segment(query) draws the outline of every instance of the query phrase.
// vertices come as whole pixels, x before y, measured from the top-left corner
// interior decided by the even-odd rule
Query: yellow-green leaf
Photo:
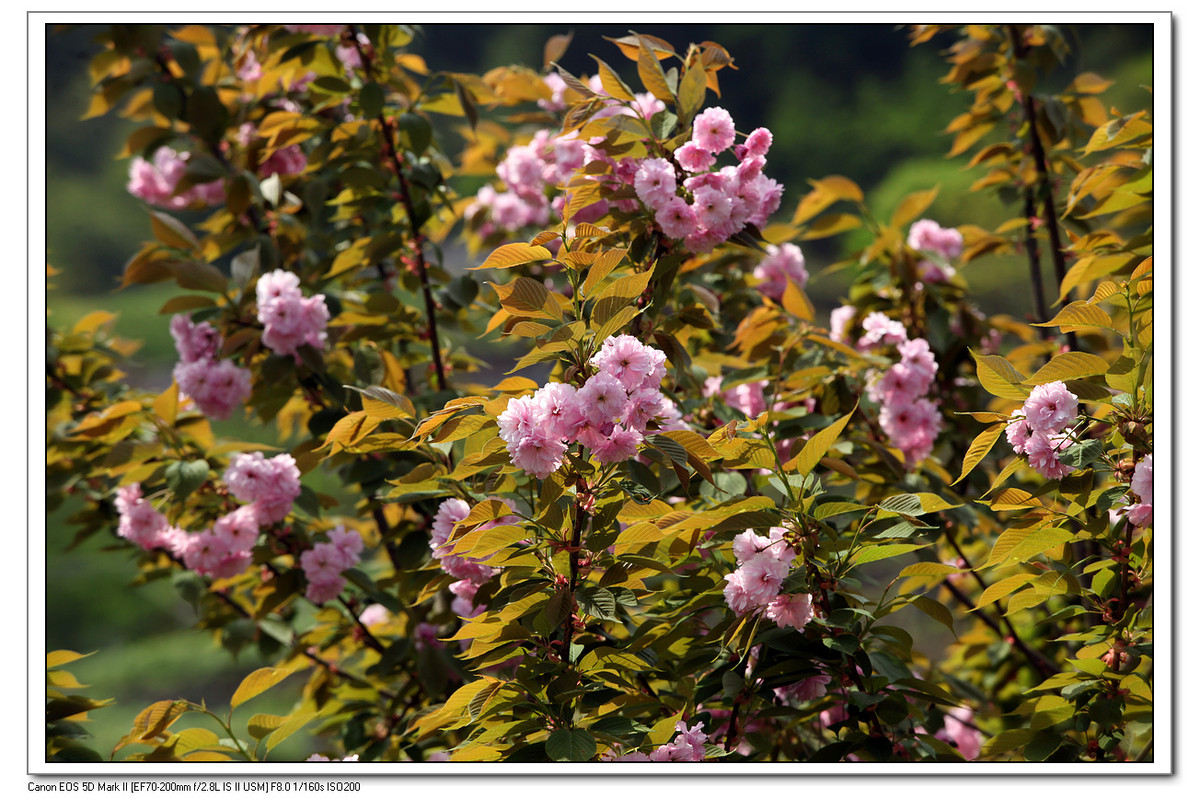
[[[1051,321],[1042,323],[1034,323],[1033,326],[1046,327],[1060,327],[1065,332],[1073,332],[1092,327],[1111,328],[1113,323],[1109,314],[1090,300],[1086,301],[1074,301],[1059,311]]]
[[[863,193],[856,183],[848,178],[838,175],[831,175],[819,180],[810,180],[813,189],[800,200],[791,223],[798,224],[814,217],[834,203],[841,200],[859,202],[863,201]]]
[[[890,226],[898,230],[913,221],[931,205],[938,193],[939,187],[924,191],[920,191],[909,194],[901,202],[891,219]]]
[[[1067,352],[1056,356],[1032,376],[1024,381],[1025,385],[1034,386],[1057,381],[1064,381],[1088,376],[1105,374],[1110,367],[1106,360],[1094,354],[1082,352]]]
[[[200,247],[199,242],[189,228],[173,217],[159,211],[150,211],[152,228],[154,235],[157,240],[170,247],[191,252],[197,252]]]
[[[252,738],[259,740],[281,726],[287,719],[288,717],[271,714],[258,713],[251,717],[247,722],[247,729]]]
[[[924,562],[918,562],[905,567],[897,574],[898,578],[918,576],[933,576],[941,578],[951,574],[964,573],[965,569],[942,563]]]
[[[886,559],[921,549],[931,545],[928,544],[885,544],[864,547],[860,549],[851,556],[850,563],[854,565],[858,565]]]
[[[1013,528],[1003,532],[993,545],[988,561],[984,565],[984,569],[1009,561],[1024,562],[1052,547],[1060,545],[1073,539],[1073,534],[1060,528],[1043,528],[1031,529]]]
[[[987,428],[974,439],[964,458],[961,472],[954,484],[963,480],[988,453],[1005,430],[1008,422],[1000,422]]]
[[[236,708],[241,704],[275,685],[293,673],[293,669],[266,667],[255,670],[244,679],[235,692],[231,701],[231,708]]]
[[[853,409],[847,414],[811,437],[805,444],[800,453],[783,465],[784,472],[796,471],[803,475],[808,475],[825,455],[835,442],[853,414],[857,409],[857,400]]]
[[[270,751],[310,722],[318,715],[314,712],[308,712],[300,714],[287,716],[284,722],[273,731],[266,743],[266,750]]]
[[[594,55],[591,56],[598,64],[598,71],[604,91],[611,96],[619,100],[630,101],[634,100],[633,92],[607,63]]]
[[[658,99],[668,103],[674,103],[675,99],[666,80],[665,75],[657,57],[644,37],[638,36],[639,48],[637,63],[637,71],[644,86]]]
[[[983,593],[978,603],[973,610],[977,610],[1010,595],[1034,580],[1034,575],[1024,574],[1018,574],[999,580],[988,587]]]
[[[977,376],[984,389],[995,396],[1007,399],[1024,400],[1029,396],[1029,390],[1021,385],[1027,379],[1004,358],[998,355],[981,355],[972,350],[969,350],[976,363]]]
[[[88,656],[93,653],[82,654],[69,650],[56,650],[47,654],[46,659],[46,669],[56,668]]]
[[[552,258],[550,251],[544,247],[531,245],[523,242],[517,242],[503,245],[493,251],[483,263],[471,269],[499,268],[503,269]]]
[[[952,614],[944,604],[927,596],[920,595],[912,598],[912,604],[929,617],[943,625],[957,637],[954,627]]]

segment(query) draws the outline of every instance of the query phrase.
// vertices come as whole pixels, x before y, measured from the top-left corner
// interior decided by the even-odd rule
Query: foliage
[[[229,651],[253,646],[276,663],[246,676],[229,710],[299,673],[306,679],[289,714],[251,717],[245,737],[201,703],[167,698],[141,711],[119,748],[128,759],[260,759],[302,726],[328,735],[342,755],[367,761],[583,761],[592,759],[774,761],[1140,760],[1152,757],[1152,125],[1146,111],[1110,117],[1096,99],[1106,82],[1087,72],[1057,96],[1037,92],[1038,68],[1064,44],[1042,26],[968,26],[950,49],[947,82],[974,92],[971,109],[953,122],[951,153],[989,170],[974,186],[1022,208],[999,229],[944,229],[923,217],[938,188],[913,193],[882,215],[849,178],[814,178],[786,222],[770,222],[782,188],[768,177],[769,130],[742,133],[712,99],[735,57],[713,41],[685,48],[637,32],[610,40],[643,91],[601,57],[588,80],[555,68],[570,37],[548,41],[543,73],[513,65],[477,75],[432,71],[404,26],[135,27],[114,26],[93,66],[93,115],[115,111],[141,124],[127,139],[132,192],[146,200],[152,239],[126,264],[124,286],[173,281],[182,291],[162,307],[181,357],[171,386],[156,395],[124,386],[109,313],[99,312],[50,337],[47,355],[47,495],[79,494],[78,539],[101,534],[138,560],[142,580],[170,579]],[[984,315],[972,301],[965,267],[985,252],[1029,259],[1038,325]],[[847,303],[823,326],[805,292],[809,272],[797,243],[865,233],[864,247],[823,271],[850,270]],[[278,447],[217,439],[208,420],[234,413],[276,427]],[[503,342],[519,356],[499,381],[460,343],[470,336]],[[1043,248],[1055,266],[1060,309],[1050,316],[1039,269]],[[321,473],[354,497],[352,514],[311,485]],[[467,271],[448,259],[456,232],[481,259]],[[943,654],[910,612],[909,606],[954,638]],[[461,125],[463,152],[441,150],[443,116]],[[168,729],[185,713],[201,713],[221,728]],[[456,176],[503,181],[460,197]],[[928,25],[910,31],[915,45],[950,31]]]

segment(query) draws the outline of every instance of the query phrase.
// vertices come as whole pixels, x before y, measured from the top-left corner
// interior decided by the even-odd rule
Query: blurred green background
[[[949,37],[911,49],[903,28],[882,24],[666,24],[615,21],[605,25],[521,24],[425,25],[412,46],[434,70],[479,72],[504,63],[541,68],[544,42],[554,34],[574,34],[561,65],[576,75],[592,74],[595,53],[637,86],[635,68],[604,36],[619,37],[631,30],[664,38],[682,52],[689,42],[715,41],[729,49],[737,69],[720,72],[721,98],[709,95],[708,104],[726,107],[743,133],[764,125],[775,134],[766,172],[786,186],[779,219],[789,218],[810,180],[841,173],[860,184],[875,215],[887,217],[906,193],[941,185],[940,195],[925,215],[948,227],[969,223],[991,228],[1019,212],[1003,206],[993,194],[966,191],[981,173],[964,169],[967,158],[946,159],[950,138],[941,131],[971,100],[938,82],[947,69],[940,54]],[[144,343],[128,370],[132,382],[153,390],[165,389],[175,357],[165,318],[156,313],[175,290],[166,284],[115,291],[125,262],[149,235],[148,219],[139,202],[125,192],[128,162],[114,158],[134,125],[113,116],[81,121],[89,100],[88,62],[95,53],[95,25],[47,29],[46,96],[47,263],[62,271],[47,294],[50,324],[63,328],[96,308],[119,312],[118,333]],[[46,648],[98,653],[69,667],[98,696],[116,698],[116,706],[92,713],[93,747],[106,756],[139,709],[156,700],[181,696],[223,709],[240,679],[259,664],[248,649],[236,663],[214,643],[211,634],[190,630],[193,610],[165,583],[129,589],[136,572],[132,559],[100,552],[108,542],[98,537],[64,555],[73,534],[65,523],[69,508],[47,519]],[[1150,105],[1153,41],[1151,25],[1064,25],[1074,58],[1047,85],[1064,88],[1078,72],[1091,70],[1116,81],[1101,100],[1125,113]],[[1025,261],[1013,257],[976,260],[963,273],[984,310],[1023,317],[1031,311]],[[837,305],[848,280],[844,273],[822,277],[821,270],[839,259],[854,242],[836,240],[805,243],[812,299],[822,314]],[[279,757],[302,758],[321,744],[298,736]],[[281,712],[267,694],[237,713]],[[225,429],[243,439],[254,434],[248,427],[234,423]]]

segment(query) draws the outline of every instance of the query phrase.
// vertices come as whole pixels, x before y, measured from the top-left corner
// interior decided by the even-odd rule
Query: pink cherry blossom
[[[1029,425],[1034,431],[1049,434],[1060,432],[1078,416],[1078,398],[1068,390],[1062,380],[1036,386],[1025,401],[1022,410]]]
[[[776,301],[782,300],[789,280],[802,289],[806,284],[809,276],[805,268],[805,259],[799,247],[789,242],[779,246],[769,244],[766,248],[767,256],[754,268],[753,276],[761,282],[757,287],[760,292]]]
[[[717,107],[710,107],[701,112],[694,120],[692,141],[699,147],[710,153],[719,153],[729,148],[733,144],[735,136],[735,128],[731,115],[725,109]]]

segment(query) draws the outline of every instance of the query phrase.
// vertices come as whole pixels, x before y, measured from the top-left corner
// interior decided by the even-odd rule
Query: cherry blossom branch
[[[1058,666],[1045,655],[1029,648],[1019,635],[1010,619],[1001,612],[1000,617],[1008,632],[1006,636],[994,623],[989,624],[997,634],[1011,639],[1011,641],[1025,657],[1027,661],[1046,677],[1058,673]],[[988,584],[972,565],[949,529],[946,529],[946,537],[983,591],[988,589]],[[956,587],[951,587],[951,593],[968,608],[972,607],[970,601]],[[981,610],[979,614],[986,624],[990,620]],[[948,581],[942,581],[948,586]]]
[[[395,174],[399,184],[399,198],[403,206],[411,229],[413,257],[422,291],[430,339],[432,358],[439,391],[447,390],[446,374],[441,355],[436,316],[436,304],[433,298],[423,249],[424,237],[418,224],[410,185],[403,168],[403,163],[393,142],[394,128],[381,111],[375,116],[381,128],[381,138],[387,163]],[[354,26],[348,26],[348,32],[360,57],[363,69],[368,79],[374,81],[371,54],[362,45]]]

